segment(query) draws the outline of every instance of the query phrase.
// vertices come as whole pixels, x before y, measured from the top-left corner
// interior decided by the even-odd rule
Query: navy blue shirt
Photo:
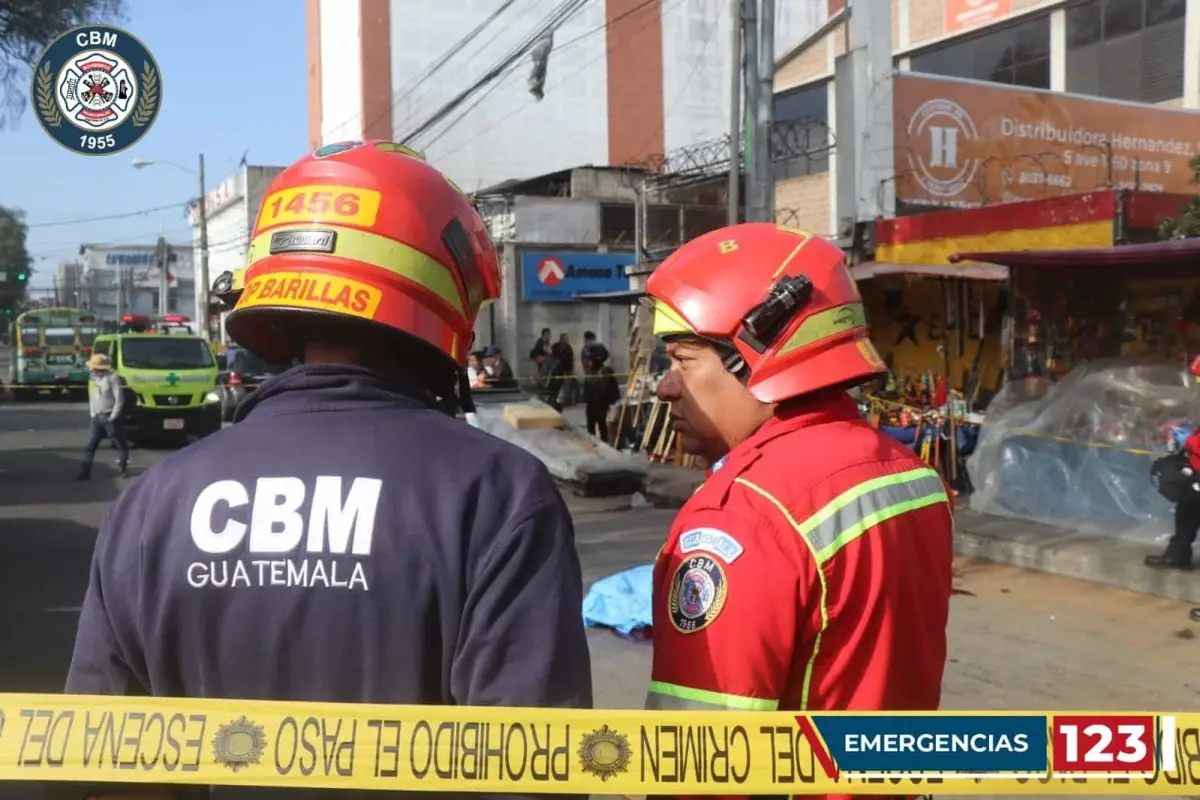
[[[570,515],[546,468],[530,454],[436,410],[416,392],[351,366],[298,366],[263,383],[239,408],[238,423],[169,457],[148,471],[113,504],[100,528],[66,688],[69,693],[419,704],[592,707],[589,653],[581,616],[581,573]]]

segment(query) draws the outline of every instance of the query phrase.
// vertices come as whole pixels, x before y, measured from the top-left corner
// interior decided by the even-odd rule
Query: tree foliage
[[[0,131],[10,126],[20,118],[25,106],[31,78],[31,69],[45,47],[61,33],[73,27],[90,23],[111,23],[124,19],[125,0],[0,0]]]
[[[1165,239],[1179,239],[1200,237],[1200,194],[1196,194],[1181,210],[1179,220],[1161,219],[1158,226],[1160,238]],[[1200,187],[1200,155],[1190,159],[1189,167],[1192,172],[1190,183]]]
[[[0,206],[0,271],[8,272],[8,283],[14,281],[18,273],[24,273],[28,276],[30,272],[31,258],[26,247],[27,226],[24,221],[24,213],[20,210]]]

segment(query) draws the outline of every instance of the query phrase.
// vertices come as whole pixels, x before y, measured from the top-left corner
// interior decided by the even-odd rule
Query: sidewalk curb
[[[1200,604],[1200,573],[1149,569],[1142,563],[1145,556],[1158,551],[1146,545],[1109,536],[1074,532],[1025,520],[984,515],[965,509],[956,514],[955,553],[1035,571],[1103,584],[1127,590],[1178,601]]]
[[[1099,583],[1144,594],[1200,605],[1200,571],[1189,572],[1152,570],[1144,566],[1143,558],[1155,550],[1148,545],[1109,536],[1075,532],[1021,519],[985,515],[961,507],[955,515],[955,554],[1079,580]],[[655,508],[680,508],[703,482],[706,473],[662,464],[650,464],[641,491]]]

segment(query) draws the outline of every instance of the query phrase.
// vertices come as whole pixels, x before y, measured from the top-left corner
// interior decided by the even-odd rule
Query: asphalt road
[[[116,475],[115,453],[104,444],[98,454],[91,482],[73,482],[87,430],[86,404],[48,400],[44,402],[0,405],[0,654],[0,692],[61,692],[73,641],[78,609],[85,589],[95,532],[108,506],[129,481],[167,454],[163,451],[133,450],[130,479],[121,479]],[[672,513],[653,510],[629,511],[628,498],[602,500],[567,497],[575,516],[586,581],[653,559]],[[627,697],[619,667],[629,651],[641,657],[646,649],[598,632],[593,634],[598,655],[598,678],[606,687],[605,694],[615,701]],[[636,691],[627,696],[636,706],[645,688],[641,680]]]
[[[1200,707],[1200,625],[1190,624],[1184,604],[980,562],[960,561],[950,628],[950,657],[944,685],[944,708],[1143,709],[1185,710]],[[0,404],[0,692],[58,692],[62,689],[97,525],[124,482],[115,476],[115,452],[102,450],[91,482],[72,482],[86,430],[86,407],[79,403]],[[577,536],[586,582],[652,560],[673,512],[628,509],[628,499],[590,500],[568,498],[576,520]],[[650,646],[626,642],[600,630],[590,634],[597,704],[602,707],[640,707],[649,675]],[[134,450],[133,477],[163,456],[161,452]],[[16,799],[11,786],[2,796]]]

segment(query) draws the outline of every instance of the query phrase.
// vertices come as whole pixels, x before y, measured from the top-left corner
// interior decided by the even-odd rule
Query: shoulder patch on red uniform
[[[721,612],[727,599],[728,581],[725,571],[718,561],[708,556],[699,556],[682,560],[672,578],[668,609],[671,623],[676,630],[687,635],[702,630],[712,623]]]
[[[727,563],[732,564],[744,551],[742,545],[732,536],[724,531],[714,528],[697,528],[686,531],[679,537],[679,549],[682,554],[686,554],[699,551],[707,552],[718,556]]]

